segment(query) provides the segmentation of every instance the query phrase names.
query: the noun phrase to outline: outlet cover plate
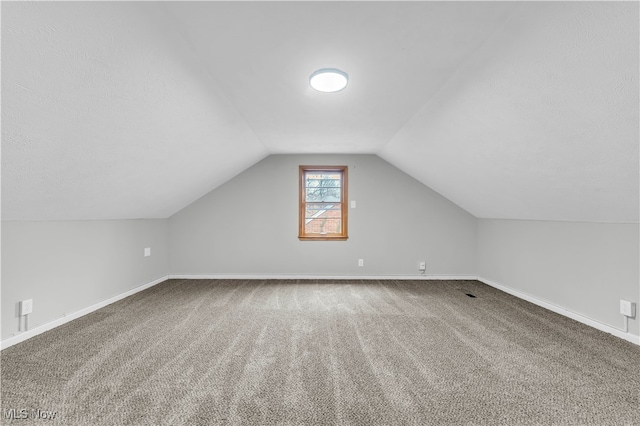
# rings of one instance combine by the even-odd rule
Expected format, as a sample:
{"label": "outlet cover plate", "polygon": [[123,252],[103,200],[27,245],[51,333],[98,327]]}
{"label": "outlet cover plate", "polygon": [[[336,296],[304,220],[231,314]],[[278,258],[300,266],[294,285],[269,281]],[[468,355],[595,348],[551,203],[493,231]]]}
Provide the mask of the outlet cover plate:
{"label": "outlet cover plate", "polygon": [[635,317],[635,303],[625,300],[620,300],[620,312],[621,314],[631,318]]}
{"label": "outlet cover plate", "polygon": [[33,309],[33,300],[31,299],[27,299],[20,302],[20,316],[23,316],[32,313]]}

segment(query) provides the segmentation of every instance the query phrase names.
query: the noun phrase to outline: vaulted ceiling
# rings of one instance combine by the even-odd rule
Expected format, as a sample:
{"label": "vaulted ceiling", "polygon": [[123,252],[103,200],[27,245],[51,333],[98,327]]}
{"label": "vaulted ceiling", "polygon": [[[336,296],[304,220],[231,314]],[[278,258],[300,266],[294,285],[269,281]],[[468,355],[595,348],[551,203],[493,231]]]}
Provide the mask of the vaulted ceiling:
{"label": "vaulted ceiling", "polygon": [[[48,2],[2,3],[2,220],[53,220],[147,218],[168,217],[271,153],[375,153],[478,217],[603,222],[639,222],[639,14],[637,2]],[[322,67],[337,67],[350,74],[348,89],[327,95],[309,88],[308,75]]]}

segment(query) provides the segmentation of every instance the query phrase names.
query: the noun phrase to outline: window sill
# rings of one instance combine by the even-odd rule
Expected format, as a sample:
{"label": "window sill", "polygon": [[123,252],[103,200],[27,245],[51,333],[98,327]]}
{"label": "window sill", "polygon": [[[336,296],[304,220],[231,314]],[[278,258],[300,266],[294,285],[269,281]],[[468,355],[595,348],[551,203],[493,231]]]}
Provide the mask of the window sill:
{"label": "window sill", "polygon": [[300,236],[297,238],[301,241],[345,241],[349,238],[346,236]]}

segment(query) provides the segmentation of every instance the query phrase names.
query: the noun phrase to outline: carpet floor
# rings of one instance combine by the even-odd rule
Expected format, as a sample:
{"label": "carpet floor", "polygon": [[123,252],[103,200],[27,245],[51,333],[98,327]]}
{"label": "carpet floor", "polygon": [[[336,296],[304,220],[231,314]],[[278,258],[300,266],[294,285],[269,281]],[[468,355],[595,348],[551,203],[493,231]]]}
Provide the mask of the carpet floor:
{"label": "carpet floor", "polygon": [[1,352],[2,424],[119,425],[216,425],[220,424],[339,425],[640,425],[640,347],[516,298],[475,281],[169,280]]}

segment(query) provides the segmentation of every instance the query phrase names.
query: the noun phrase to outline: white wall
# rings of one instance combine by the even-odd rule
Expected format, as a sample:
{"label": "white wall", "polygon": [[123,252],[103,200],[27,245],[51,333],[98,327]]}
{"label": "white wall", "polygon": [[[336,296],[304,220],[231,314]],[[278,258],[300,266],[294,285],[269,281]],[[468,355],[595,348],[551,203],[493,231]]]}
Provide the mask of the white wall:
{"label": "white wall", "polygon": [[[2,222],[2,340],[8,338],[19,332],[18,301],[33,298],[33,313],[29,315],[29,328],[37,327],[96,304],[167,275],[168,271],[168,220],[155,220],[71,221],[47,222]],[[144,257],[144,247],[151,247],[151,257]]]}
{"label": "white wall", "polygon": [[[476,218],[375,155],[271,155],[170,218],[170,270],[172,275],[210,275],[214,274],[249,275],[318,275],[341,276],[366,275],[419,275],[417,264],[422,259],[427,261],[427,275],[476,275]],[[309,165],[348,165],[349,200],[356,200],[357,207],[349,210],[349,241],[298,241],[298,166]],[[358,258],[364,259],[364,267],[358,267]]]}
{"label": "white wall", "polygon": [[[625,319],[619,313],[619,300],[624,299],[640,303],[639,224],[617,224],[478,219],[478,273],[479,277],[614,328],[623,329]],[[629,332],[636,336],[640,333],[639,321],[637,316],[629,324]]]}

